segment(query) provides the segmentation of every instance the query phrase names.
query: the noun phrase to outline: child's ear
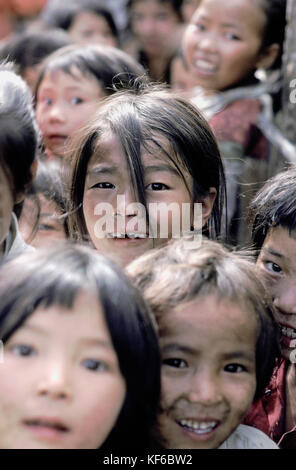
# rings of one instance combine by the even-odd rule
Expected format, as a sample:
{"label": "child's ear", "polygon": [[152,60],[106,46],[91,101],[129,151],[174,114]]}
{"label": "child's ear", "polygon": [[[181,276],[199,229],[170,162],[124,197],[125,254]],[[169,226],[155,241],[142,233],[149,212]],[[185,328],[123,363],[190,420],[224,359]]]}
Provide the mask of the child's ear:
{"label": "child's ear", "polygon": [[[34,180],[37,172],[38,164],[38,159],[35,159],[31,166],[30,170],[31,170],[32,179],[31,182]],[[25,196],[25,193],[23,192],[18,192],[16,195],[14,204],[17,204],[23,201]]]}
{"label": "child's ear", "polygon": [[257,69],[269,69],[273,64],[277,58],[278,54],[279,54],[280,48],[279,44],[274,43],[264,49],[264,51],[260,54],[259,58],[255,64]]}
{"label": "child's ear", "polygon": [[214,203],[217,195],[217,191],[216,188],[210,187],[207,195],[204,197],[198,200],[198,202],[202,203],[202,226],[204,227],[211,215]]}

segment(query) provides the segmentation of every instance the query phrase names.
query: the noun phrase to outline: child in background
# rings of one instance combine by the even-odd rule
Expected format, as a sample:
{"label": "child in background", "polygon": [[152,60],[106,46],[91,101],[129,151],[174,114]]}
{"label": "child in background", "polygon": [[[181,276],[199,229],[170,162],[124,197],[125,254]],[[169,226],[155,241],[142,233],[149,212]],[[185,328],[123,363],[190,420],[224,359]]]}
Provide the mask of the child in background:
{"label": "child in background", "polygon": [[160,388],[160,365],[157,335],[144,302],[125,276],[103,257],[86,247],[66,245],[22,256],[0,269],[0,336],[4,344],[4,361],[0,368],[0,449],[94,449],[102,446],[110,452],[130,448],[145,451],[152,448],[151,427],[155,420]]}
{"label": "child in background", "polygon": [[15,66],[15,69],[27,83],[33,93],[35,87],[37,78],[39,74],[40,63],[51,53],[60,48],[70,44],[70,39],[67,34],[59,30],[54,31],[32,32],[28,32],[16,35],[8,40],[0,50],[0,60],[7,60],[13,62]]}
{"label": "child in background", "polygon": [[195,77],[193,75],[190,70],[189,70],[181,51],[179,51],[172,59],[170,65],[170,83],[172,91],[184,97],[190,97],[192,93],[192,90],[196,85]]}
{"label": "child in background", "polygon": [[66,219],[66,209],[67,203],[61,165],[58,160],[50,161],[45,161],[39,160],[37,173],[32,186],[28,192],[26,192],[24,203],[19,221],[19,229],[26,243],[37,248],[51,244],[59,240],[67,238],[68,234]]}
{"label": "child in background", "polygon": [[182,0],[129,0],[127,5],[130,16],[130,27],[134,37],[131,41],[124,46],[125,50],[136,58],[147,70],[150,77],[153,81],[164,81],[170,84],[170,61],[172,57],[178,49],[180,44],[182,31],[182,17],[181,8]]}
{"label": "child in background", "polygon": [[30,250],[19,233],[17,221],[14,211],[15,206],[24,199],[24,194],[31,184],[37,168],[37,161],[36,157],[39,140],[39,136],[33,110],[31,93],[23,79],[13,72],[11,66],[1,64],[0,69],[0,178],[1,195],[0,200],[1,204],[0,245],[0,257],[14,257],[25,251]]}
{"label": "child in background", "polygon": [[127,87],[133,79],[142,76],[144,81],[144,69],[133,59],[124,52],[110,46],[89,46],[85,47],[69,46],[59,50],[48,57],[42,68],[36,87],[36,118],[42,134],[46,154],[51,158],[64,156],[69,142],[75,132],[85,125],[97,108],[99,100],[115,92],[116,88]]}
{"label": "child in background", "polygon": [[[122,266],[149,249],[164,244],[173,237],[180,237],[181,233],[193,234],[203,227],[204,233],[213,238],[219,237],[225,188],[223,167],[217,145],[208,125],[196,109],[186,101],[157,86],[143,86],[119,92],[103,101],[91,123],[84,129],[73,143],[73,151],[70,163],[72,170],[70,193],[69,235],[75,240],[90,240],[97,250],[112,257]],[[195,214],[201,217],[196,222]]]}
{"label": "child in background", "polygon": [[186,24],[189,23],[190,23],[192,17],[201,0],[183,0],[182,5],[182,13],[183,19]]}
{"label": "child in background", "polygon": [[252,239],[255,247],[258,251],[257,266],[258,275],[261,279],[268,293],[272,297],[275,314],[275,319],[278,325],[280,336],[282,358],[278,362],[269,385],[259,399],[253,406],[247,418],[246,423],[261,429],[273,439],[282,448],[296,448],[296,368],[296,267],[296,166],[280,173],[266,183],[253,200],[250,208],[249,219],[252,223]]}
{"label": "child in background", "polygon": [[51,5],[44,9],[42,16],[43,21],[46,27],[51,29],[58,28],[65,30],[69,35],[73,41],[80,45],[97,44],[101,44],[118,47],[118,31],[111,12],[107,9],[99,5],[97,1],[93,0],[81,0],[83,1],[69,3],[63,6],[55,4],[52,8]]}
{"label": "child in background", "polygon": [[286,0],[281,0],[201,0],[185,32],[183,44],[185,59],[200,88],[200,93],[193,98],[193,102],[204,111],[217,139],[221,153],[224,158],[228,191],[228,218],[230,235],[234,243],[246,243],[249,239],[249,232],[242,218],[251,199],[258,189],[277,170],[269,164],[268,142],[258,128],[258,115],[262,111],[270,108],[264,104],[271,102],[271,97],[267,93],[270,86],[269,82],[259,84],[254,74],[259,69],[268,69],[279,64],[285,31]]}
{"label": "child in background", "polygon": [[198,248],[191,248],[183,239],[152,251],[134,261],[126,270],[134,283],[141,291],[157,321],[162,361],[162,382],[160,408],[156,433],[164,447],[172,449],[246,449],[277,448],[276,444],[263,433],[251,427],[240,424],[251,404],[254,396],[258,397],[269,380],[277,352],[276,327],[262,286],[255,276],[255,265],[245,257],[230,252],[218,243],[204,240]]}

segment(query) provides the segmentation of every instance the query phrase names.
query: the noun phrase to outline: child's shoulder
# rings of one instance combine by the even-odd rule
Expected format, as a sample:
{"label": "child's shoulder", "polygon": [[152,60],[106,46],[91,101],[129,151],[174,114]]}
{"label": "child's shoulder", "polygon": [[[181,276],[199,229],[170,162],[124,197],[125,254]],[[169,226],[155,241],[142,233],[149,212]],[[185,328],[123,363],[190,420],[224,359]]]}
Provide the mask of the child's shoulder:
{"label": "child's shoulder", "polygon": [[228,437],[219,448],[222,449],[278,449],[277,444],[269,438],[266,434],[259,430],[253,427],[245,425],[239,425],[237,429]]}

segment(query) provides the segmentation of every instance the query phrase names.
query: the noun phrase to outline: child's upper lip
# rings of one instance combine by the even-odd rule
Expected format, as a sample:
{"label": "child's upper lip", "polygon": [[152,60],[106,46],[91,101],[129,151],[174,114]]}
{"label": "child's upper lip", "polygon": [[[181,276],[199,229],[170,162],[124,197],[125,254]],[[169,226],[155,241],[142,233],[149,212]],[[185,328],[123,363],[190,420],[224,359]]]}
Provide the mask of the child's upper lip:
{"label": "child's upper lip", "polygon": [[289,328],[295,330],[296,330],[296,326],[291,326],[290,324],[281,322],[278,322],[278,325],[282,327]]}

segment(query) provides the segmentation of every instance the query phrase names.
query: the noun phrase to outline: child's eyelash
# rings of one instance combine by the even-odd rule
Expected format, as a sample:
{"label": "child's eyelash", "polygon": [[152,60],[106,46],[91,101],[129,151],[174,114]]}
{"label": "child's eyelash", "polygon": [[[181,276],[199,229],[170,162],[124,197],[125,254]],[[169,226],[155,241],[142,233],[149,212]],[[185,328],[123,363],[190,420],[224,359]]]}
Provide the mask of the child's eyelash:
{"label": "child's eyelash", "polygon": [[15,344],[8,348],[14,355],[19,356],[25,357],[27,356],[31,356],[36,353],[35,352],[33,347],[29,345],[25,344]]}
{"label": "child's eyelash", "polygon": [[91,186],[91,189],[95,188],[104,189],[113,189],[115,188],[114,184],[107,182],[101,182],[97,183]]}

